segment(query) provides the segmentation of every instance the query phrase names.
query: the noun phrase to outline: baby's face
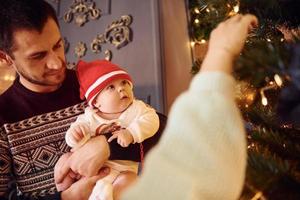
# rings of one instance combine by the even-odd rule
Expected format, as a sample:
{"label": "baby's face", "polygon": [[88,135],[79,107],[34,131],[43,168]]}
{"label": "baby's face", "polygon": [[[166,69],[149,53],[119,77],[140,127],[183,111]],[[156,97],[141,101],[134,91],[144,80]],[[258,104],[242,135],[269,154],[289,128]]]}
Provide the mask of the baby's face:
{"label": "baby's face", "polygon": [[96,97],[94,106],[104,113],[118,113],[122,112],[127,109],[130,104],[132,103],[133,99],[133,93],[131,84],[127,80],[123,79],[118,79],[113,81],[100,92]]}

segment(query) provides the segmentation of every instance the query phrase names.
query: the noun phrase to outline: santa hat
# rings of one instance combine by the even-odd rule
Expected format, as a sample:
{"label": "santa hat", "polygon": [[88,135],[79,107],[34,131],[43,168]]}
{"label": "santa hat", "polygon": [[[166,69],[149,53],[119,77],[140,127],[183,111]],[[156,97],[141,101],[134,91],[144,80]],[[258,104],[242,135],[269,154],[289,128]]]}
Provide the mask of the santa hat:
{"label": "santa hat", "polygon": [[124,70],[118,66],[106,60],[94,60],[96,61],[89,62],[79,61],[77,65],[77,76],[79,81],[80,87],[80,98],[82,99],[86,98],[87,102],[91,107],[93,105],[93,101],[96,96],[100,92],[113,81],[117,79],[123,79],[128,80],[132,87],[132,80],[128,73]]}

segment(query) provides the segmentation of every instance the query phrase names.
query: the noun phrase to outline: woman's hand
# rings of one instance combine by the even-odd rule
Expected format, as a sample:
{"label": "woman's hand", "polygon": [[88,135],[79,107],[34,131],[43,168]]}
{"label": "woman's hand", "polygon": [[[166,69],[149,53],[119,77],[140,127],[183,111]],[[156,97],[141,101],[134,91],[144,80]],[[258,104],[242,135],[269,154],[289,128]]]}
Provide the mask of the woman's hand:
{"label": "woman's hand", "polygon": [[201,68],[201,71],[222,71],[227,73],[231,73],[233,61],[236,56],[240,53],[244,46],[248,34],[252,29],[258,25],[258,19],[253,15],[248,14],[246,15],[241,15],[239,14],[234,16],[219,24],[211,33],[209,42],[208,47],[208,51]]}

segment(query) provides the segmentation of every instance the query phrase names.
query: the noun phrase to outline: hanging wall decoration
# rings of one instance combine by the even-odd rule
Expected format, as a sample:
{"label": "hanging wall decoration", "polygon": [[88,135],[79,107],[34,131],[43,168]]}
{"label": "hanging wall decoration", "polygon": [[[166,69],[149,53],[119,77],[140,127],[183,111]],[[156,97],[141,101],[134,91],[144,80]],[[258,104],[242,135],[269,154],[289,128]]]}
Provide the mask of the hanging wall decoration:
{"label": "hanging wall decoration", "polygon": [[111,61],[112,57],[112,52],[110,50],[106,50],[104,54],[105,54],[105,60]]}
{"label": "hanging wall decoration", "polygon": [[96,36],[96,38],[92,41],[91,46],[91,50],[95,53],[97,53],[101,52],[101,44],[107,43],[111,43],[112,44],[118,49],[126,45],[130,42],[132,34],[132,32],[129,26],[130,25],[132,21],[132,17],[129,15],[128,15],[121,16],[121,19],[112,22],[112,24],[106,29],[104,34],[100,34]]}
{"label": "hanging wall decoration", "polygon": [[76,57],[80,58],[84,56],[86,53],[87,49],[86,44],[82,42],[78,42],[75,48],[75,53]]}
{"label": "hanging wall decoration", "polygon": [[64,16],[64,20],[66,23],[70,23],[75,17],[75,22],[78,26],[82,26],[87,22],[89,18],[93,20],[95,20],[101,17],[101,10],[97,8],[95,8],[95,2],[92,1],[88,3],[87,0],[74,0],[73,4],[72,4],[67,12]]}

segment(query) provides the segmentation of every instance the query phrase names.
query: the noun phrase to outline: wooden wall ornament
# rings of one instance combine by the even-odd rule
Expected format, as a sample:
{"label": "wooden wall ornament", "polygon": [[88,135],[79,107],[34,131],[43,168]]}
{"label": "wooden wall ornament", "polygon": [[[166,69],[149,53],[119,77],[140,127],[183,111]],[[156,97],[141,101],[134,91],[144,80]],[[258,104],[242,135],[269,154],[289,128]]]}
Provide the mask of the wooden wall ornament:
{"label": "wooden wall ornament", "polygon": [[90,19],[95,20],[101,17],[101,10],[97,8],[95,8],[95,2],[91,1],[90,3],[85,0],[74,0],[73,4],[70,6],[69,10],[65,13],[64,17],[64,21],[67,23],[70,23],[75,17],[75,24],[76,24],[80,27],[84,25]]}
{"label": "wooden wall ornament", "polygon": [[80,41],[80,43],[79,41],[75,47],[75,53],[76,57],[80,58],[84,56],[85,56],[87,49],[86,45],[85,43]]}
{"label": "wooden wall ornament", "polygon": [[112,52],[109,50],[105,50],[105,54],[104,52],[105,56],[105,60],[111,61],[112,57]]}
{"label": "wooden wall ornament", "polygon": [[110,43],[114,45],[117,49],[121,48],[126,45],[131,41],[132,33],[132,31],[129,26],[132,22],[132,17],[129,15],[128,15],[121,16],[121,19],[112,22],[110,26],[107,27],[104,34],[100,34],[96,36],[96,37],[92,42],[90,46],[91,46],[91,48],[92,52],[97,53],[101,52],[101,44]]}

